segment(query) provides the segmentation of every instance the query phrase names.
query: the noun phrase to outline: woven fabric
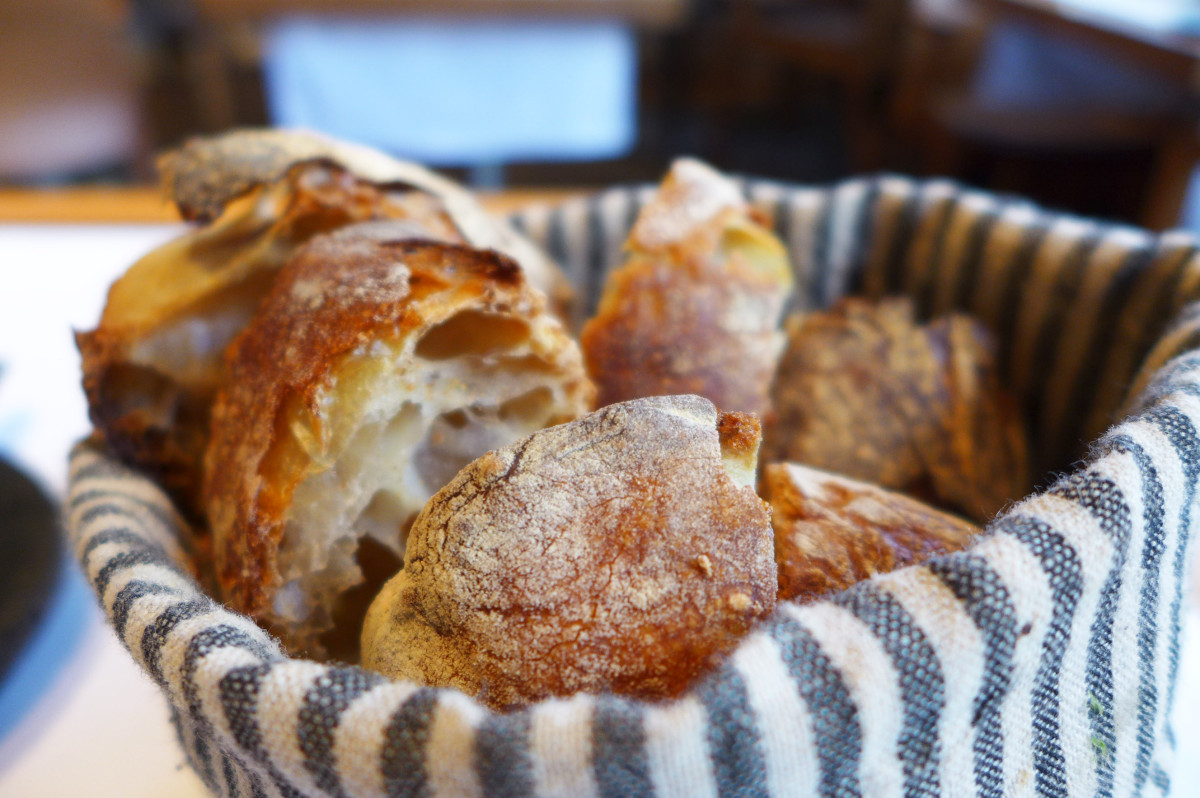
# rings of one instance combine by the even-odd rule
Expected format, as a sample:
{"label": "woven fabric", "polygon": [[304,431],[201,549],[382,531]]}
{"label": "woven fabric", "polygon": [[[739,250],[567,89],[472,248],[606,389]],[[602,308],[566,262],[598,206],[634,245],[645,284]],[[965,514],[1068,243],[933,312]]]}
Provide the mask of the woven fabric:
{"label": "woven fabric", "polygon": [[[804,606],[782,603],[724,664],[679,700],[659,704],[586,694],[497,715],[460,693],[394,682],[360,669],[288,659],[263,630],[204,595],[191,576],[184,525],[160,489],[88,443],[72,454],[68,522],[78,556],[120,639],[167,695],[189,760],[215,794],[235,796],[1021,796],[1166,796],[1174,744],[1167,720],[1177,680],[1181,621],[1200,461],[1200,265],[1192,241],[1044,213],[1026,202],[962,190],[950,183],[884,178],[817,189],[748,182],[745,192],[767,212],[794,255],[799,307],[820,306],[847,292],[910,295],[924,314],[962,308],[984,320],[1000,336],[1004,368],[1027,412],[1042,468],[1063,470],[1045,489],[1005,510],[969,550],[866,581],[830,600]],[[592,304],[648,189],[615,189],[580,202],[518,215],[517,224],[552,251]]]}

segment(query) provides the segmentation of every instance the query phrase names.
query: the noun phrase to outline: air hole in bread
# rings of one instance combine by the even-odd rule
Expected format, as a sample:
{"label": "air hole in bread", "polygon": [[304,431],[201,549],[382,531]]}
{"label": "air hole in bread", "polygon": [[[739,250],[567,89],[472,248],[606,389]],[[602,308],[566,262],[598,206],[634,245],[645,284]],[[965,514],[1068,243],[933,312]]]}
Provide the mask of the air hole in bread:
{"label": "air hole in bread", "polygon": [[249,322],[271,284],[272,272],[253,275],[193,305],[190,310],[156,329],[134,343],[128,354],[130,362],[148,365],[192,390],[214,391],[220,377],[224,353],[230,342]]}
{"label": "air hole in bread", "polygon": [[503,420],[524,420],[536,423],[545,421],[545,409],[552,399],[550,390],[543,386],[504,402],[499,409],[499,417]]}
{"label": "air hole in bread", "polygon": [[529,326],[521,319],[473,310],[458,313],[428,331],[417,344],[415,353],[417,357],[429,360],[442,360],[472,355],[486,355],[500,350],[511,349],[525,341],[529,336]]}
{"label": "air hole in bread", "polygon": [[323,416],[335,422],[315,429],[329,431],[332,437],[318,435],[304,447],[312,465],[293,493],[277,557],[281,584],[272,603],[272,616],[285,638],[308,652],[353,662],[357,656],[338,630],[358,629],[368,602],[356,599],[373,580],[363,563],[364,552],[390,563],[402,563],[408,529],[428,498],[480,455],[519,440],[538,429],[573,418],[578,408],[559,367],[534,351],[528,325],[499,315],[462,312],[453,318],[488,325],[489,339],[461,341],[455,356],[448,356],[452,342],[437,339],[417,357],[387,346],[368,362],[361,353],[341,366],[322,399]]}
{"label": "air hole in bread", "polygon": [[486,451],[501,447],[526,434],[548,424],[553,406],[553,395],[549,388],[539,387],[497,405],[480,404],[442,414],[431,425],[429,433],[419,446],[413,460],[417,472],[428,487],[430,495],[445,485],[464,467]]}
{"label": "air hole in bread", "polygon": [[388,547],[370,537],[360,537],[355,559],[362,574],[363,582],[343,592],[337,599],[332,614],[333,627],[320,637],[320,643],[332,658],[345,661],[356,659],[359,643],[359,632],[368,607],[383,585],[402,568],[403,560]]}
{"label": "air hole in bread", "polygon": [[384,489],[376,492],[354,525],[360,536],[360,543],[367,538],[373,538],[378,541],[387,540],[397,540],[411,520],[411,511],[406,505],[404,497],[392,491]]}

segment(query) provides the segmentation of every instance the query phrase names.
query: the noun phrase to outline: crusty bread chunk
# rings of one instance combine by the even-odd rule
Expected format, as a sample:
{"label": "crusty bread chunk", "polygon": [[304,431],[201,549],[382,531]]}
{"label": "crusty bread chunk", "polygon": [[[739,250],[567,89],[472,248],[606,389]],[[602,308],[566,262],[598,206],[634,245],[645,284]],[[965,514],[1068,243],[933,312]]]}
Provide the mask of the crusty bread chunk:
{"label": "crusty bread chunk", "polygon": [[281,179],[298,164],[322,163],[335,166],[364,183],[386,191],[415,191],[435,199],[463,240],[475,248],[496,250],[518,262],[530,284],[547,294],[553,306],[571,300],[572,291],[565,277],[545,254],[507,224],[487,213],[472,193],[452,181],[412,162],[399,160],[373,148],[324,136],[310,131],[278,129],[243,129],[216,136],[196,138],[161,158],[158,165],[162,183],[185,219],[209,222],[220,217],[235,200]]}
{"label": "crusty bread chunk", "polygon": [[770,381],[784,340],[778,323],[793,282],[787,252],[743,199],[737,185],[697,160],[684,159],[676,161],[654,199],[643,209],[626,243],[627,260],[609,276],[595,317],[585,325],[581,338],[589,373],[598,387],[598,406],[645,396],[679,394],[701,394],[724,410],[763,413],[767,410]]}
{"label": "crusty bread chunk", "polygon": [[802,463],[896,490],[951,508],[977,521],[987,520],[1007,503],[1026,494],[1032,485],[1028,439],[1014,399],[1003,387],[990,334],[980,323],[959,313],[941,317],[924,326],[915,321],[910,300],[895,297],[878,302],[851,297],[841,300],[829,310],[787,320],[788,342],[771,389],[772,411],[765,420],[763,461]]}
{"label": "crusty bread chunk", "polygon": [[141,258],[112,286],[98,328],[76,336],[83,360],[84,386],[93,423],[111,448],[125,459],[152,472],[188,510],[197,511],[201,461],[207,441],[211,401],[221,381],[224,349],[247,323],[266,294],[277,271],[297,247],[315,235],[357,222],[378,219],[405,219],[421,225],[426,237],[513,253],[542,287],[558,291],[563,281],[545,257],[503,225],[487,216],[464,190],[418,166],[398,161],[371,150],[311,135],[284,131],[240,131],[216,137],[197,139],[160,160],[163,186],[185,219],[204,223]]}
{"label": "crusty bread chunk", "polygon": [[214,539],[216,568],[223,595],[234,608],[256,616],[296,652],[354,660],[369,585],[351,592],[373,574],[375,590],[402,562],[406,528],[431,495],[480,454],[586,412],[592,394],[577,346],[545,307],[545,295],[529,287],[515,262],[495,252],[411,237],[421,230],[405,222],[370,222],[316,238],[300,249],[279,273],[260,310],[229,350],[228,375],[213,408],[212,438],[205,460],[205,504]]}
{"label": "crusty bread chunk", "polygon": [[363,665],[395,678],[458,688],[497,708],[509,708],[550,696],[607,691],[646,698],[676,697],[772,609],[777,589],[768,512],[752,487],[760,428],[752,415],[718,413],[712,403],[698,396],[669,396],[610,405],[575,422],[536,433],[520,443],[487,454],[471,464],[429,502],[412,528],[404,567],[372,604],[363,631]]}
{"label": "crusty bread chunk", "polygon": [[780,600],[810,601],[843,589],[871,576],[925,560],[934,555],[964,549],[979,531],[974,525],[901,494],[823,471],[795,464],[775,464],[764,467],[763,488],[771,510],[778,567]]}

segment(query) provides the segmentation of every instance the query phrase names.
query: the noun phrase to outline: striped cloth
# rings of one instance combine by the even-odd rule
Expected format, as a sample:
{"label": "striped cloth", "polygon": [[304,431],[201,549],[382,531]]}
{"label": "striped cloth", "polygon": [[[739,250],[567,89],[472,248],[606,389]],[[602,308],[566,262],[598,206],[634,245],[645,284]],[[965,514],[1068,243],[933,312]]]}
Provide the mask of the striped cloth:
{"label": "striped cloth", "polygon": [[[184,525],[160,489],[87,442],[72,453],[68,520],[76,552],[119,637],[169,698],[183,749],[213,793],[234,796],[926,796],[1166,796],[1174,745],[1168,721],[1178,675],[1181,618],[1200,459],[1200,302],[1200,261],[1191,240],[1049,214],[1023,201],[963,190],[953,184],[886,177],[817,189],[747,181],[745,192],[768,212],[793,253],[800,306],[820,306],[847,292],[906,293],[928,314],[958,307],[976,314],[999,334],[1009,380],[1027,409],[1042,468],[1063,470],[1043,490],[1004,511],[970,550],[866,581],[829,600],[803,607],[783,603],[720,667],[679,700],[650,704],[607,695],[545,701],[510,715],[495,714],[458,692],[393,682],[367,671],[287,658],[263,630],[204,595],[191,575]],[[516,223],[555,254],[592,304],[648,189],[614,189],[580,202],[519,214]]]}

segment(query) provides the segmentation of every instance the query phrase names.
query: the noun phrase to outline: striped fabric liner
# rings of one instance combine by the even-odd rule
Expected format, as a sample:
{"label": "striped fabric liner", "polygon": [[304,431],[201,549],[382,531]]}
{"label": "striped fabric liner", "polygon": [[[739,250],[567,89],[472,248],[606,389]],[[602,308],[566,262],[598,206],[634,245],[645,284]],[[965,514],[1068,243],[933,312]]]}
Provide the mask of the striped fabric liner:
{"label": "striped fabric liner", "polygon": [[[793,253],[799,309],[821,306],[847,292],[910,295],[925,315],[963,308],[984,320],[1000,337],[1004,368],[1030,419],[1042,469],[1060,472],[1041,492],[1005,510],[970,550],[869,580],[825,602],[780,606],[721,667],[676,701],[656,704],[592,695],[546,701],[513,714],[497,715],[457,692],[392,682],[367,671],[288,659],[265,632],[204,595],[191,574],[184,525],[158,487],[85,442],[72,455],[68,523],[79,560],[121,640],[167,695],[188,760],[215,794],[234,796],[871,796],[1163,796],[1169,793],[1174,744],[1167,721],[1177,683],[1181,624],[1200,464],[1200,259],[1193,241],[1049,214],[1021,200],[967,191],[947,182],[883,177],[821,189],[748,181],[744,191],[766,212]],[[531,209],[514,217],[518,226],[549,249],[593,306],[628,228],[650,189],[615,189],[552,209]]]}

